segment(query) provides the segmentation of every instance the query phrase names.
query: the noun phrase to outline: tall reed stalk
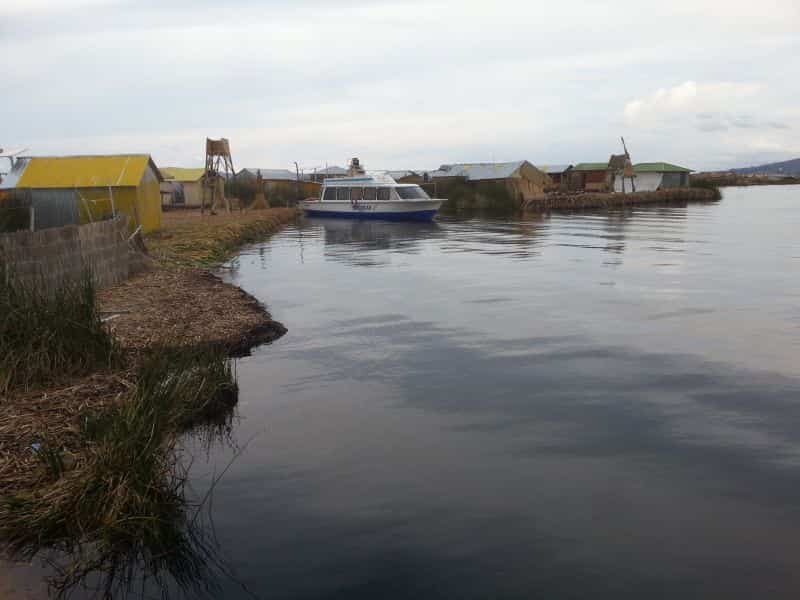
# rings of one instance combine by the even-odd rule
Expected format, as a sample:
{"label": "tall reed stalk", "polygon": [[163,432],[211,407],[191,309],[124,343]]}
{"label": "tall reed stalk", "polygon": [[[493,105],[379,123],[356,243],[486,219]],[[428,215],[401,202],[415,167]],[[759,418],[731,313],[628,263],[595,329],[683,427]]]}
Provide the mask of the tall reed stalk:
{"label": "tall reed stalk", "polygon": [[231,363],[219,349],[155,352],[140,363],[133,392],[104,413],[82,420],[80,427],[81,439],[85,447],[81,464],[65,471],[55,449],[41,448],[43,484],[36,490],[0,499],[0,537],[13,557],[30,558],[44,551],[55,551],[68,558],[55,585],[56,592],[64,595],[91,576],[101,578],[101,594],[124,593],[142,576],[163,584],[168,578],[196,594],[214,588],[213,568],[221,566],[215,557],[214,544],[193,513],[200,509],[187,500],[184,491],[189,468],[180,451],[180,437],[191,427],[219,419],[234,407],[238,392]]}
{"label": "tall reed stalk", "polygon": [[100,320],[95,303],[95,287],[91,276],[87,273],[78,282],[65,284],[51,289],[42,282],[23,283],[11,274],[0,268],[0,396],[16,388],[24,389],[44,384],[63,376],[84,374],[101,367],[108,366],[120,357],[112,337]]}

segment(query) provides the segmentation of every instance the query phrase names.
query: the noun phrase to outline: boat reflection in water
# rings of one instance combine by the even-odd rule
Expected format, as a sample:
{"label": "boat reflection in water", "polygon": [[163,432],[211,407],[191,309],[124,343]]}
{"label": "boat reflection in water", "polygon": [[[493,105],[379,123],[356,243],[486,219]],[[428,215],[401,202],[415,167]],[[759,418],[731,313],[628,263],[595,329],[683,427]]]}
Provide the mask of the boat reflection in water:
{"label": "boat reflection in water", "polygon": [[390,263],[393,253],[410,254],[418,254],[422,249],[423,244],[443,239],[445,235],[444,229],[434,222],[394,222],[380,221],[310,218],[307,224],[313,228],[321,228],[326,256],[343,262],[365,266],[377,266]]}

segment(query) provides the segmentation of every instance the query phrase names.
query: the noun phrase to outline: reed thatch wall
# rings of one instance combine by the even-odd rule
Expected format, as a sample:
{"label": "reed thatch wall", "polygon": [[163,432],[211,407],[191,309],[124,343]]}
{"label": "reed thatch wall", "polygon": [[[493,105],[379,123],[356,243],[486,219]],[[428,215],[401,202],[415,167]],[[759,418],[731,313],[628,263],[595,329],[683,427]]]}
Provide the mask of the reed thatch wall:
{"label": "reed thatch wall", "polygon": [[128,216],[121,216],[110,220],[83,225],[70,225],[33,232],[19,231],[0,235],[0,268],[4,277],[13,276],[21,282],[53,289],[67,282],[77,282],[83,277],[87,270],[91,273],[98,288],[110,286],[125,280],[134,272],[143,270],[147,259],[128,242],[129,233]]}

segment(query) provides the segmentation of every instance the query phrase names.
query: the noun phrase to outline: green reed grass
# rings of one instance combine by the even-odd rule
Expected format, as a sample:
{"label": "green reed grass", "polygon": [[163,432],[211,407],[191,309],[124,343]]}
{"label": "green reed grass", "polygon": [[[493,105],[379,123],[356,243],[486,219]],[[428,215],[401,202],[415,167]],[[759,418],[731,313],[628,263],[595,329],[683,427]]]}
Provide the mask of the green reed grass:
{"label": "green reed grass", "polygon": [[103,593],[124,592],[142,574],[160,583],[168,576],[180,586],[197,592],[213,588],[212,567],[217,565],[213,544],[190,512],[199,508],[188,503],[184,491],[188,467],[179,449],[181,435],[192,427],[217,420],[232,411],[238,392],[232,365],[221,350],[156,351],[140,363],[133,392],[104,413],[84,419],[80,425],[81,440],[85,446],[84,458],[74,469],[66,471],[56,452],[42,446],[42,463],[47,475],[39,489],[0,499],[0,538],[12,556],[28,559],[47,550],[69,557],[54,585],[57,593],[66,594],[92,574],[102,580]]}
{"label": "green reed grass", "polygon": [[99,317],[95,301],[95,286],[89,273],[78,281],[50,289],[43,283],[23,283],[0,268],[0,395],[15,389],[24,389],[44,384],[59,377],[83,374],[112,364],[119,356],[115,343]]}

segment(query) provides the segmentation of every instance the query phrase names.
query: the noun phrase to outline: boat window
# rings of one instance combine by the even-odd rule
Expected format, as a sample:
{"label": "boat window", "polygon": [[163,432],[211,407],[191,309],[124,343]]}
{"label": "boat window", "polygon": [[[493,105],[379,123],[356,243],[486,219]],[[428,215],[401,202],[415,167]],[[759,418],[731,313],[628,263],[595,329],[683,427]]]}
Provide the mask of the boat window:
{"label": "boat window", "polygon": [[405,199],[428,199],[429,197],[426,193],[421,187],[415,185],[413,186],[402,186],[395,188],[400,198]]}
{"label": "boat window", "polygon": [[351,201],[358,201],[362,200],[362,188],[351,188],[351,193],[350,197]]}
{"label": "boat window", "polygon": [[363,199],[367,201],[372,201],[376,200],[376,196],[377,190],[373,187],[364,187]]}
{"label": "boat window", "polygon": [[350,188],[344,187],[338,187],[337,190],[337,199],[340,200],[349,200],[350,198]]}
{"label": "boat window", "polygon": [[377,189],[377,199],[383,201],[391,200],[390,199],[391,188],[386,187],[382,187]]}
{"label": "boat window", "polygon": [[336,188],[331,187],[327,187],[325,190],[324,195],[324,200],[336,200]]}

